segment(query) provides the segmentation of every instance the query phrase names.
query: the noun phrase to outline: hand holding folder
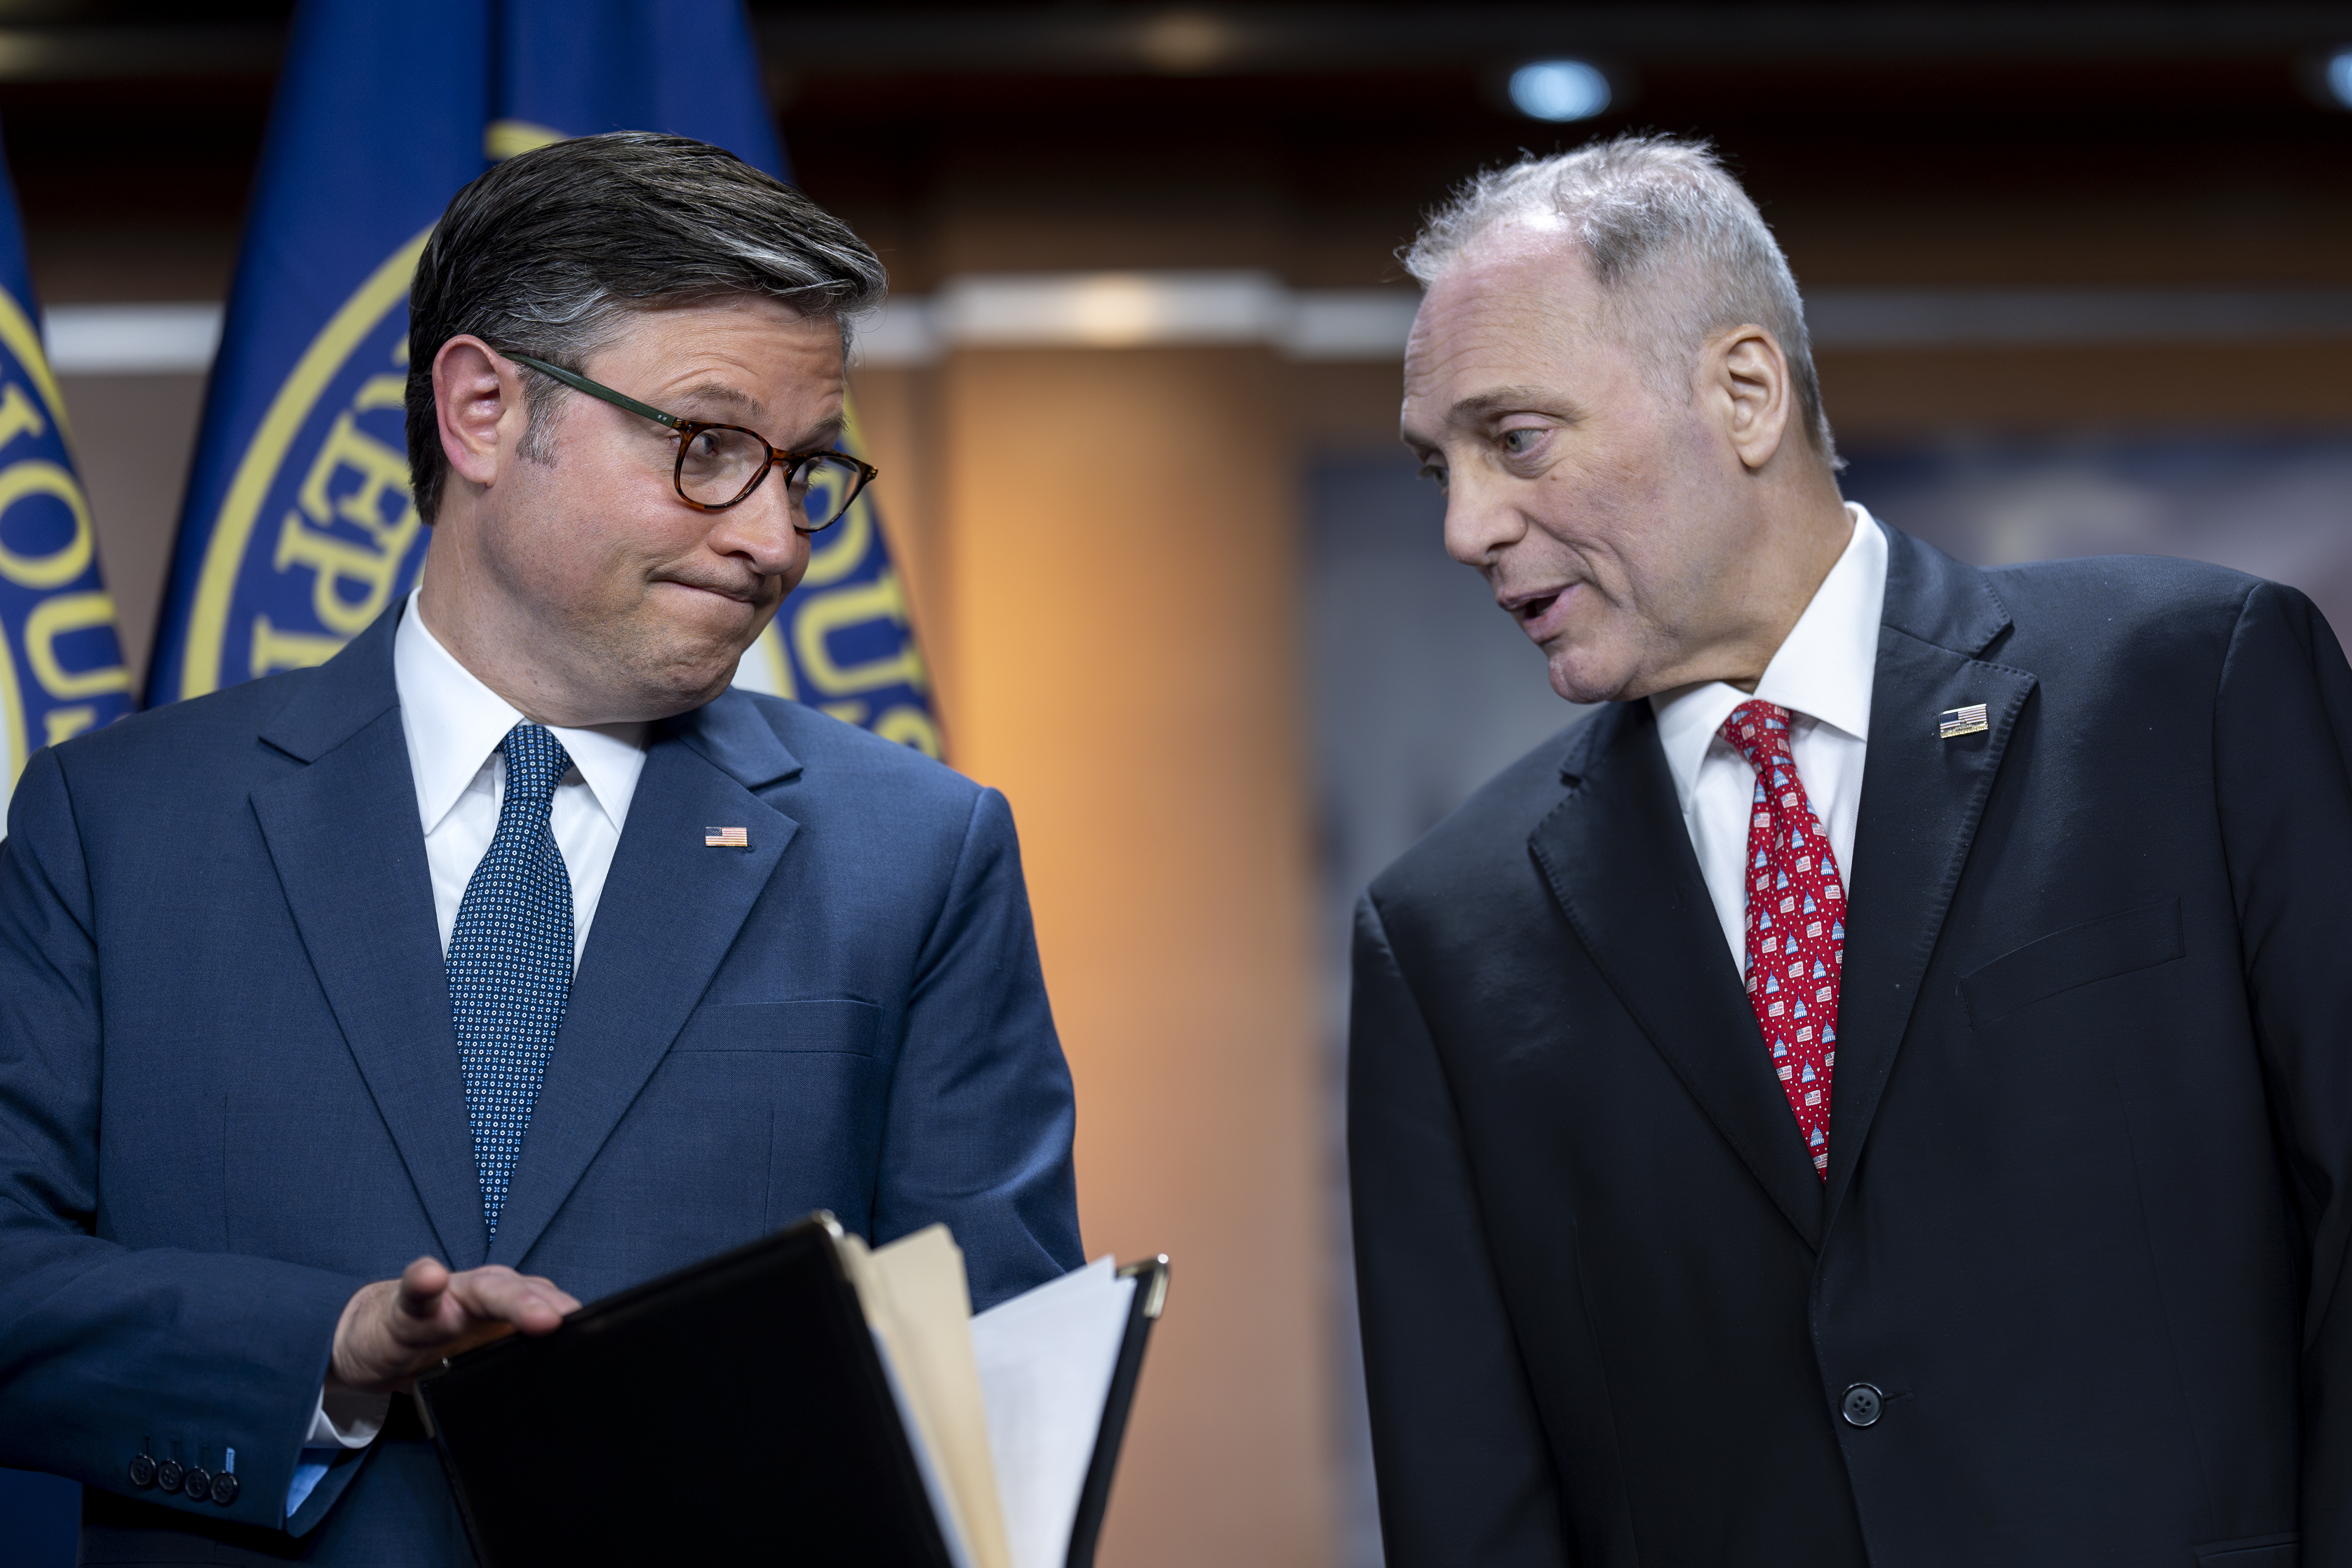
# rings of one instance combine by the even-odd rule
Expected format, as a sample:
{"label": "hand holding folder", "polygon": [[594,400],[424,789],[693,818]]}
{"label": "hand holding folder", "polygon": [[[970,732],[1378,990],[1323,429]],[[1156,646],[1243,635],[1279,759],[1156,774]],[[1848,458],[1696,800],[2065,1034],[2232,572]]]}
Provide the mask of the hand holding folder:
{"label": "hand holding folder", "polygon": [[960,1252],[942,1226],[871,1251],[821,1213],[782,1233],[581,1309],[546,1339],[505,1341],[462,1355],[416,1386],[484,1568],[545,1563],[854,1561],[897,1568],[1089,1568],[1149,1330],[1164,1302],[1169,1267],[1164,1257],[1115,1271],[1106,1258],[972,1318]]}

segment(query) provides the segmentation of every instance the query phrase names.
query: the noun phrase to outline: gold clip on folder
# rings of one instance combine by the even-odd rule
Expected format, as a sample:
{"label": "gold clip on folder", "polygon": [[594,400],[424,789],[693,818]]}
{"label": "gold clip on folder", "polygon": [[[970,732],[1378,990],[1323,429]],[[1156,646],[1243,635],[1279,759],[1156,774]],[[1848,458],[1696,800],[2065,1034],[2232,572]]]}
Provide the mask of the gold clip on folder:
{"label": "gold clip on folder", "polygon": [[416,1388],[483,1568],[675,1560],[852,1562],[892,1568],[1089,1568],[1150,1329],[1164,1304],[1170,1267],[1164,1256],[1117,1270],[1105,1259],[972,1317],[961,1254],[943,1226],[871,1251],[822,1213],[780,1234],[583,1308],[545,1339],[506,1339],[455,1359]]}

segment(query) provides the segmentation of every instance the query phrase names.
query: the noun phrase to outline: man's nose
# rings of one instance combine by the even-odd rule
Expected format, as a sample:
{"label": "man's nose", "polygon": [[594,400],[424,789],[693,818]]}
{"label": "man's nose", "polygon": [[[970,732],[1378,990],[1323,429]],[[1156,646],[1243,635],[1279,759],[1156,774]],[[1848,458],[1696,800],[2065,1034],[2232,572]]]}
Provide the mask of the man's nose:
{"label": "man's nose", "polygon": [[788,487],[781,473],[771,473],[761,485],[737,505],[717,514],[709,540],[710,547],[721,554],[740,554],[761,575],[778,575],[795,570],[808,552],[807,537],[797,531]]}
{"label": "man's nose", "polygon": [[1473,480],[1457,480],[1449,491],[1444,526],[1445,549],[1455,561],[1475,568],[1491,563],[1498,552],[1514,542],[1525,531],[1524,520],[1502,486]]}

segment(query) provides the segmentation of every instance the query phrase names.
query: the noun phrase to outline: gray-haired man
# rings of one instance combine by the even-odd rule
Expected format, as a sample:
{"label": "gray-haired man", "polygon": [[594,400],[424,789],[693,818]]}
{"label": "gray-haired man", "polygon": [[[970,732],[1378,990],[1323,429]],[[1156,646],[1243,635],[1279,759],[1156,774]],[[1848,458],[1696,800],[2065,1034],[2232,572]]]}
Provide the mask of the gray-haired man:
{"label": "gray-haired man", "polygon": [[1349,1094],[1357,1254],[1385,1540],[1391,1564],[2205,1564],[2248,1568],[2352,1563],[2352,1301],[2340,1301],[2352,1213],[2352,968],[2340,958],[2343,889],[2352,876],[2352,674],[2322,617],[2293,590],[2184,562],[2120,559],[1976,571],[1842,503],[1793,279],[1754,206],[1702,147],[1633,138],[1485,175],[1433,221],[1408,259],[1429,288],[1408,351],[1402,434],[1447,492],[1445,542],[1544,652],[1561,696],[1606,707],[1502,774],[1375,882],[1360,908]]}
{"label": "gray-haired man", "polygon": [[[881,266],[854,234],[792,190],[704,143],[627,133],[564,142],[509,161],[458,194],[421,258],[411,296],[410,453],[420,509],[436,531],[420,587],[332,661],[140,716],[35,756],[16,793],[0,875],[0,1459],[85,1481],[85,1561],[464,1563],[469,1552],[446,1479],[402,1388],[422,1367],[499,1333],[549,1331],[572,1306],[755,1237],[821,1206],[877,1241],[941,1220],[952,1226],[982,1306],[1077,1265],[1070,1089],[1042,984],[1011,822],[1003,799],[917,754],[794,705],[729,689],[738,659],[808,566],[809,541],[871,472],[832,451],[843,422],[845,317],[880,297]],[[629,1455],[582,1453],[627,1486]],[[742,1456],[709,1455],[718,1486]]]}

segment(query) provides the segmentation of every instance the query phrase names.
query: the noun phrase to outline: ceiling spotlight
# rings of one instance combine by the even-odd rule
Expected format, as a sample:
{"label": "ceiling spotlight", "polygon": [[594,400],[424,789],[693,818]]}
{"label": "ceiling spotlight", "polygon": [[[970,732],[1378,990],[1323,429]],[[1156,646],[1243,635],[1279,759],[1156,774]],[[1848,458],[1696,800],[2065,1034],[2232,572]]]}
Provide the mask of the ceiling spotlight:
{"label": "ceiling spotlight", "polygon": [[[1530,118],[1555,122],[1575,121],[1592,118],[1607,109],[1612,97],[1608,79],[1598,68],[1581,60],[1563,59],[1530,63],[1517,69],[1510,78],[1508,90],[1513,106]],[[2331,65],[2331,81],[2335,72],[2350,55]]]}
{"label": "ceiling spotlight", "polygon": [[2327,88],[2337,105],[2352,110],[2352,48],[2336,52],[2327,62],[2325,74]]}
{"label": "ceiling spotlight", "polygon": [[1230,27],[1214,16],[1197,11],[1173,10],[1153,18],[1142,28],[1139,40],[1141,54],[1152,68],[1170,74],[1195,74],[1212,68],[1229,53],[1234,40]]}

